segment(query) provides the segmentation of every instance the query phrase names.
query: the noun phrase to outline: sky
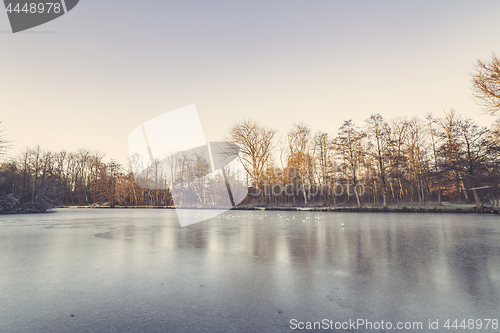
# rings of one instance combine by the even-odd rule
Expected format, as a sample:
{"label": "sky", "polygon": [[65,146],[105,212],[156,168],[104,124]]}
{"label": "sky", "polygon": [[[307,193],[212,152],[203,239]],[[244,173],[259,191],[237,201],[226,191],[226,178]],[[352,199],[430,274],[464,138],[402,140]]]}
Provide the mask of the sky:
{"label": "sky", "polygon": [[24,32],[12,34],[6,13],[0,10],[0,119],[5,138],[13,142],[9,155],[15,155],[28,146],[37,146],[54,151],[84,148],[102,152],[121,163],[126,163],[128,155],[128,136],[136,128],[148,120],[169,111],[196,104],[207,141],[220,141],[232,124],[245,119],[255,119],[284,135],[294,123],[308,123],[314,131],[321,130],[335,135],[344,120],[352,119],[359,125],[373,113],[381,113],[385,118],[423,116],[428,112],[438,115],[452,108],[484,125],[491,124],[495,119],[484,114],[472,98],[470,74],[477,59],[487,60],[495,50],[500,55],[500,38],[498,25],[499,1],[406,0],[394,1],[349,1],[319,0],[237,1],[81,0],[77,7],[58,19]]}

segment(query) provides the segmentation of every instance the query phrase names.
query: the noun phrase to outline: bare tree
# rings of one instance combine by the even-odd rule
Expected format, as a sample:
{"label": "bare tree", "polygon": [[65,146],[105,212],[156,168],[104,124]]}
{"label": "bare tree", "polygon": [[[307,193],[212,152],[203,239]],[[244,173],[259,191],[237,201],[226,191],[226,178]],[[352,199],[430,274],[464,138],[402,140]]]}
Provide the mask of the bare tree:
{"label": "bare tree", "polygon": [[390,128],[388,124],[379,113],[371,115],[370,118],[365,121],[367,124],[367,133],[370,140],[369,149],[369,153],[376,161],[378,172],[378,177],[382,185],[383,207],[388,207],[387,196],[387,171],[389,163],[388,161],[390,142]]}
{"label": "bare tree", "polygon": [[236,155],[257,188],[259,187],[260,179],[266,165],[271,158],[272,151],[275,145],[274,138],[276,134],[275,130],[266,127],[252,120],[246,120],[236,124],[229,130],[225,140],[233,145],[229,146],[235,148],[228,154]]}
{"label": "bare tree", "polygon": [[490,134],[490,151],[493,151],[500,152],[500,119],[496,119],[498,120],[493,124]]}
{"label": "bare tree", "polygon": [[350,175],[350,179],[354,187],[354,191],[358,206],[360,208],[362,207],[362,203],[358,189],[357,191],[358,181],[358,170],[360,166],[363,154],[362,141],[367,135],[359,129],[359,127],[354,124],[352,120],[347,120],[343,124],[339,129],[338,135],[336,138],[336,147],[344,161],[343,165],[345,174]]}
{"label": "bare tree", "polygon": [[432,152],[433,168],[432,168],[434,176],[437,178],[438,196],[438,204],[440,205],[442,204],[441,199],[441,176],[439,166],[439,156],[437,148],[437,138],[438,134],[436,129],[434,128],[433,124],[435,124],[434,118],[433,118],[432,114],[428,113],[426,118],[427,122],[427,133],[430,137],[430,141]]}
{"label": "bare tree", "polygon": [[486,62],[478,59],[475,65],[475,72],[471,74],[473,85],[472,89],[474,97],[486,108],[486,111],[494,115],[500,112],[500,59],[493,53],[490,60]]}
{"label": "bare tree", "polygon": [[[5,139],[4,138],[2,134],[4,131],[5,130],[0,128],[0,157],[6,156],[5,155],[5,153],[8,148],[10,148],[10,142]],[[1,121],[0,124],[1,126]]]}
{"label": "bare tree", "polygon": [[311,135],[311,129],[306,124],[295,124],[289,132],[287,136],[288,148],[288,156],[287,167],[293,167],[298,173],[298,177],[304,198],[304,202],[307,206],[308,194],[306,188],[306,184],[310,189],[311,183],[315,182],[311,179],[314,172],[313,158],[314,154],[314,141]]}
{"label": "bare tree", "polygon": [[406,176],[407,157],[405,153],[405,146],[408,140],[409,130],[410,125],[408,119],[406,118],[397,117],[391,121],[391,126],[390,166],[391,179],[397,180],[398,189],[395,192],[392,180],[389,183],[392,195],[394,200],[403,200],[404,196],[404,192],[402,180],[405,180]]}
{"label": "bare tree", "polygon": [[451,179],[455,179],[456,190],[459,194],[462,189],[467,202],[469,199],[468,194],[465,188],[461,175],[458,169],[461,145],[460,138],[460,124],[461,120],[460,116],[456,114],[455,110],[452,109],[448,112],[444,111],[444,117],[438,117],[434,120],[439,126],[440,129],[438,133],[440,140],[439,152],[442,157],[442,168],[446,175],[447,173]]}
{"label": "bare tree", "polygon": [[[321,188],[321,193],[324,193],[324,189],[330,184],[330,179],[331,169],[335,170],[334,153],[332,141],[328,134],[322,131],[318,131],[315,136],[316,154],[316,158],[319,168],[319,173],[318,177]],[[324,197],[328,200],[329,191],[327,191]]]}
{"label": "bare tree", "polygon": [[445,118],[437,118],[436,121],[441,125],[440,132],[441,141],[440,152],[443,157],[443,169],[449,173],[449,175],[456,179],[457,192],[463,191],[465,200],[469,202],[469,196],[467,187],[473,187],[478,184],[481,180],[488,167],[489,154],[491,153],[491,132],[487,128],[478,126],[472,119],[464,119],[452,109],[449,113],[445,113]]}
{"label": "bare tree", "polygon": [[488,166],[489,142],[490,131],[485,127],[481,127],[470,118],[468,118],[461,121],[459,130],[462,144],[462,149],[460,161],[460,171],[464,174],[464,178],[467,182],[468,187],[475,187],[480,180],[479,178],[484,168]]}
{"label": "bare tree", "polygon": [[424,142],[424,134],[427,134],[424,130],[423,123],[417,118],[412,118],[408,123],[408,132],[405,155],[407,156],[407,166],[406,170],[407,176],[410,181],[411,200],[413,200],[414,187],[420,203],[420,204],[424,204],[425,200],[425,185],[424,174],[428,168],[427,153],[427,148]]}

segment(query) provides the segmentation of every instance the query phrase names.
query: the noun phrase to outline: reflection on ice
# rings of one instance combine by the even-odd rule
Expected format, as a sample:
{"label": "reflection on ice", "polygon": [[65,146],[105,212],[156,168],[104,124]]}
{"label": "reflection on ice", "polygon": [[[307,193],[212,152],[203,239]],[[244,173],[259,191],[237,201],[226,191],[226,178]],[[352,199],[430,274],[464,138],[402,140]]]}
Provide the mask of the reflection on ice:
{"label": "reflection on ice", "polygon": [[[6,217],[0,226],[0,305],[0,331],[38,331],[41,324],[52,332],[73,331],[80,326],[87,330],[178,331],[199,325],[218,332],[248,331],[249,324],[254,331],[287,331],[290,318],[305,320],[364,318],[376,320],[415,320],[493,317],[498,315],[500,300],[500,224],[497,216],[340,213],[230,211],[202,223],[180,229],[174,210],[61,210],[53,214],[22,217]],[[73,322],[68,323],[65,315],[76,314]],[[150,320],[140,320],[138,314]]]}

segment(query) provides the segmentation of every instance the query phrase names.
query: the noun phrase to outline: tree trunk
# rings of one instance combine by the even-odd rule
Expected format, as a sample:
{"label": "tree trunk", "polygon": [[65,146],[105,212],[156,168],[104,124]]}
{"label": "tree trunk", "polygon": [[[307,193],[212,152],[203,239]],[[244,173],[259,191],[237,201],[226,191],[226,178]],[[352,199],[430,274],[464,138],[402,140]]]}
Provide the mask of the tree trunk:
{"label": "tree trunk", "polygon": [[481,209],[482,208],[482,204],[479,197],[476,189],[473,189],[475,190],[471,190],[473,191],[473,195],[476,203],[476,207],[477,209]]}
{"label": "tree trunk", "polygon": [[470,202],[470,200],[466,187],[465,189],[465,185],[463,181],[461,179],[460,184],[460,185],[464,193],[464,195],[466,202]]}

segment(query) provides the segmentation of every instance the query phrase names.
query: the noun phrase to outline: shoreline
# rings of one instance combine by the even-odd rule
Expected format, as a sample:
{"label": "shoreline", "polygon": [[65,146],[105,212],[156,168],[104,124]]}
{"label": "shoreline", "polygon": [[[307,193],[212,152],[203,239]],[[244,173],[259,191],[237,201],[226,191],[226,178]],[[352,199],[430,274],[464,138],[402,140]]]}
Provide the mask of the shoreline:
{"label": "shoreline", "polygon": [[[317,212],[343,212],[366,213],[444,213],[467,214],[475,213],[478,214],[500,214],[500,210],[498,207],[484,206],[478,210],[475,206],[469,205],[444,205],[442,206],[414,206],[410,207],[404,206],[392,206],[386,208],[382,207],[364,207],[360,208],[356,207],[280,207],[276,206],[258,207],[260,206],[253,207],[247,206],[234,207],[229,210],[252,211],[294,211]],[[109,206],[62,206],[53,208],[82,209],[212,209],[216,210],[219,209],[226,210],[225,207],[201,208],[166,206],[117,206],[113,207]]]}

